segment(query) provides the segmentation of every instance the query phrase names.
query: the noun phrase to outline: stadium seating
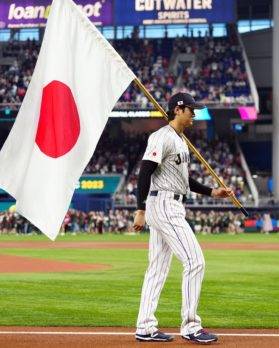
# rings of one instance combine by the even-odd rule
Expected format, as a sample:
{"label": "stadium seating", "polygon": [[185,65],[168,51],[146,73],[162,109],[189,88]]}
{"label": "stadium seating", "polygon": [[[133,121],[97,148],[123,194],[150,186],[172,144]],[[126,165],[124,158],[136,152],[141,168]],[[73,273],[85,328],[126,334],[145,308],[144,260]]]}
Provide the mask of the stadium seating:
{"label": "stadium seating", "polygon": [[39,42],[31,41],[27,41],[25,42],[9,42],[2,47],[2,56],[11,64],[4,65],[0,65],[0,104],[4,103],[20,104],[24,97],[33,73],[34,68],[37,60],[40,48]]}
{"label": "stadium seating", "polygon": [[[174,93],[178,90],[183,90],[191,93],[198,99],[208,104],[214,103],[226,105],[239,104],[248,104],[252,102],[240,46],[231,38],[211,38],[207,37],[185,38],[151,40],[135,39],[113,40],[112,44],[155,98],[163,104]],[[116,193],[114,197],[117,206],[136,206],[136,186],[140,160],[148,135],[126,134],[118,128],[114,134],[108,125],[100,140],[93,157],[86,168],[83,174],[107,174],[112,173],[125,175],[125,184],[122,191]],[[23,99],[29,84],[38,55],[40,47],[40,43],[33,41],[19,42],[15,41],[3,44],[1,51],[4,58],[10,60],[10,64],[0,66],[1,71],[0,86],[0,105],[11,103],[11,108],[15,105],[19,106]],[[209,162],[226,184],[234,188],[237,197],[241,199],[244,203],[251,198],[243,179],[244,175],[237,154],[233,152],[228,143],[217,139],[208,142],[204,134],[193,135],[193,142]],[[121,108],[144,108],[149,106],[146,97],[131,85],[122,96],[116,107]],[[193,178],[209,186],[214,186],[214,181],[202,170],[198,161],[192,156],[190,167],[190,173]],[[212,198],[204,197],[191,193],[188,204],[212,204],[216,203]]]}
{"label": "stadium seating", "polygon": [[174,41],[174,49],[179,52],[183,52],[190,61],[183,62],[178,66],[178,70],[182,76],[182,84],[186,91],[192,94],[196,99],[200,100],[209,105],[212,104],[235,104],[239,105],[252,103],[253,101],[250,94],[250,90],[241,49],[239,45],[230,38],[226,39],[222,38],[204,38],[189,41],[179,38]]}
{"label": "stadium seating", "polygon": [[111,119],[110,119],[97,145],[94,155],[85,169],[84,174],[122,174],[126,177],[134,166],[142,149],[145,145],[147,136],[134,133],[126,133],[120,129],[112,131],[113,124],[118,123]]}
{"label": "stadium seating", "polygon": [[[211,38],[207,37],[193,38],[184,38],[155,40],[133,39],[115,40],[111,42],[119,53],[147,88],[159,102],[163,103],[168,100],[171,95],[179,90],[184,90],[189,92],[198,99],[208,104],[237,105],[248,105],[253,104],[241,49],[237,42],[231,38]],[[0,92],[0,103],[21,103],[31,78],[40,47],[38,42],[33,41],[19,42],[14,41],[2,45],[2,57],[10,59],[10,63],[1,67]],[[131,85],[125,92],[118,103],[116,108],[127,108],[136,107],[145,108],[149,106],[147,98]]]}

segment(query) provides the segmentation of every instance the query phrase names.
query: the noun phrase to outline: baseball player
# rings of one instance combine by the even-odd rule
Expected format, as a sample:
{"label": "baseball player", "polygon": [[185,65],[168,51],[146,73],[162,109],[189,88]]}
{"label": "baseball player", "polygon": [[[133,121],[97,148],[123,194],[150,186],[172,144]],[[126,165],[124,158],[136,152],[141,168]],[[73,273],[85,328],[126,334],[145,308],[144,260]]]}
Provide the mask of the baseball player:
{"label": "baseball player", "polygon": [[149,265],[145,275],[142,292],[135,337],[140,341],[172,341],[173,337],[158,330],[158,322],[154,314],[156,310],[160,294],[166,279],[173,254],[182,262],[183,268],[182,293],[182,304],[181,313],[182,317],[181,332],[182,339],[205,344],[218,340],[217,336],[207,332],[201,327],[201,319],[197,314],[197,309],[204,272],[205,263],[202,251],[190,226],[185,219],[185,210],[183,204],[189,190],[197,193],[215,197],[227,197],[234,194],[232,189],[219,188],[215,189],[205,186],[192,179],[188,174],[189,151],[181,136],[186,127],[193,126],[194,110],[204,108],[202,104],[196,103],[192,96],[186,93],[177,93],[171,97],[168,106],[168,114],[169,124],[161,128],[150,135],[145,153],[143,157],[138,180],[138,186],[137,209],[134,221],[134,229],[139,232],[146,222],[150,227],[149,254]]}

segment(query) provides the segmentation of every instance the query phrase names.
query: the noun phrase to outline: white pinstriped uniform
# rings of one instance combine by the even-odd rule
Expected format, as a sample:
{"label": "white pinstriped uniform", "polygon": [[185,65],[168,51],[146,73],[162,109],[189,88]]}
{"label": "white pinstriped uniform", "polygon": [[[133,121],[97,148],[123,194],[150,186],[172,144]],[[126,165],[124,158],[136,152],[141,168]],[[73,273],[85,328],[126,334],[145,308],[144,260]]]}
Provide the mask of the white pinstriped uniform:
{"label": "white pinstriped uniform", "polygon": [[182,140],[171,126],[168,125],[161,128],[157,131],[151,134],[148,141],[148,145],[144,155],[143,160],[150,160],[160,164],[152,176],[150,190],[169,191],[180,194],[187,194],[189,189],[188,176],[189,151],[183,140]]}
{"label": "white pinstriped uniform", "polygon": [[141,300],[137,323],[137,334],[150,334],[158,330],[158,322],[154,314],[156,310],[160,294],[166,279],[173,254],[182,262],[183,268],[182,293],[182,303],[181,314],[182,318],[181,331],[182,335],[194,333],[201,329],[201,320],[197,313],[197,309],[204,272],[205,263],[202,251],[191,228],[185,219],[185,212],[181,195],[178,201],[174,199],[174,194],[187,194],[189,190],[188,174],[189,150],[182,139],[171,126],[167,125],[150,135],[147,148],[142,160],[150,160],[158,163],[158,167],[152,175],[150,191],[158,190],[157,196],[148,196],[146,203],[146,221],[150,228],[149,253],[149,265],[145,275],[142,291]]}

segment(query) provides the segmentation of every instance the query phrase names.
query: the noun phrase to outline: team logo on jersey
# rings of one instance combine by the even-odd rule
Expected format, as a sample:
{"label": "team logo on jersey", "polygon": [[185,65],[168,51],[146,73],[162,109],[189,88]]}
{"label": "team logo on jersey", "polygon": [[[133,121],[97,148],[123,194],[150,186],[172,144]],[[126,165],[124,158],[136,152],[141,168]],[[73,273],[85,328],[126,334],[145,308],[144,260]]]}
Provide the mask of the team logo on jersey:
{"label": "team logo on jersey", "polygon": [[176,155],[175,159],[175,163],[178,165],[182,163],[189,163],[190,160],[189,155],[187,152],[182,152],[184,153],[178,154]]}

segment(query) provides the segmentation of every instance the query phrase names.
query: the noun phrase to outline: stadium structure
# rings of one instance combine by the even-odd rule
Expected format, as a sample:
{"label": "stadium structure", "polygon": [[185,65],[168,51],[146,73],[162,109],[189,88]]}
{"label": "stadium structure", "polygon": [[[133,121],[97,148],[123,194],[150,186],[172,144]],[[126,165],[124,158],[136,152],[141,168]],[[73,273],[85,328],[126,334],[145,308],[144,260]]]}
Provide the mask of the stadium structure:
{"label": "stadium structure", "polygon": [[[113,0],[97,1],[76,0],[76,2],[114,47],[158,102],[166,109],[168,100],[173,93],[180,91],[188,92],[208,107],[196,114],[195,126],[186,134],[224,182],[235,190],[236,196],[251,213],[246,220],[230,202],[191,194],[188,198],[189,216],[197,232],[204,231],[208,233],[227,230],[238,232],[263,230],[266,219],[272,224],[267,232],[279,231],[279,170],[278,71],[276,67],[279,57],[279,36],[278,25],[273,25],[279,18],[279,5],[277,1],[266,0],[226,1],[177,1]],[[132,230],[133,213],[136,208],[137,175],[148,135],[167,122],[136,86],[130,85],[115,106],[93,156],[81,177],[63,226],[64,231],[86,230],[95,232]],[[12,4],[7,1],[0,0],[0,140],[2,146],[14,122],[32,76],[40,48],[50,4],[49,0],[41,1],[16,1]],[[27,233],[33,229],[30,223],[13,212],[15,201],[1,189],[0,196],[0,222],[2,231],[15,228],[19,232]],[[190,166],[190,175],[207,185],[217,185],[193,155]]]}

